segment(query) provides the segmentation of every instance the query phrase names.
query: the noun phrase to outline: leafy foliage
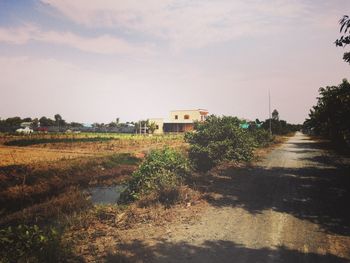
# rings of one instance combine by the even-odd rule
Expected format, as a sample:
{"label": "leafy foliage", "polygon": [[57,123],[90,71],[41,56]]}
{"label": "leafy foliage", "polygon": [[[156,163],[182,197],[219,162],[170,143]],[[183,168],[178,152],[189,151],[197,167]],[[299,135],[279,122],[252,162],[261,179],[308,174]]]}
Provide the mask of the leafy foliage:
{"label": "leafy foliage", "polygon": [[190,144],[189,157],[194,166],[194,168],[200,171],[207,171],[223,161],[247,161],[251,159],[253,155],[253,148],[254,142],[248,131],[240,128],[240,120],[235,117],[218,117],[211,114],[204,123],[197,123],[196,128],[196,132],[192,133],[187,133],[185,136],[185,140]]}
{"label": "leafy foliage", "polygon": [[[271,122],[271,128],[272,134],[281,135],[285,135],[289,133],[294,132],[301,129],[301,125],[296,125],[287,123],[285,120],[273,119],[272,117]],[[270,123],[270,119],[266,119],[262,125],[262,128],[266,129],[264,130],[269,130]]]}
{"label": "leafy foliage", "polygon": [[350,36],[348,35],[344,35],[347,34],[348,32],[349,27],[350,29],[350,20],[349,16],[345,15],[339,20],[340,28],[340,33],[345,32],[343,33],[345,34],[335,41],[336,46],[344,46],[348,44],[350,44]]}
{"label": "leafy foliage", "polygon": [[182,153],[170,148],[166,148],[158,150],[154,150],[149,153],[143,162],[133,174],[126,193],[127,196],[133,199],[137,199],[146,194],[153,192],[160,192],[166,188],[173,186],[179,185],[189,172],[189,167],[187,159]]}
{"label": "leafy foliage", "polygon": [[270,144],[273,140],[273,137],[268,130],[262,129],[250,129],[249,132],[253,139],[255,148],[256,147],[265,147]]}
{"label": "leafy foliage", "polygon": [[[350,30],[349,31],[350,25],[350,20],[349,16],[345,15],[340,19],[339,23],[340,25],[340,33],[344,32],[344,33],[340,38],[335,41],[336,46],[339,46],[344,47],[349,44],[350,44],[350,34],[349,36]],[[350,52],[346,52],[343,57],[344,61],[350,63]]]}
{"label": "leafy foliage", "polygon": [[63,255],[62,251],[60,249],[60,239],[57,231],[53,228],[45,231],[34,224],[34,226],[18,225],[20,226],[0,229],[0,254],[1,262],[58,262]]}
{"label": "leafy foliage", "polygon": [[305,120],[304,126],[309,130],[318,135],[322,135],[328,137],[333,141],[337,143],[342,143],[350,139],[350,84],[345,78],[339,86],[328,86],[324,88],[320,88],[319,91],[320,97],[318,97],[317,105],[310,110],[309,119]]}
{"label": "leafy foliage", "polygon": [[148,122],[147,126],[149,133],[153,134],[154,132],[157,128],[157,126],[155,122]]}

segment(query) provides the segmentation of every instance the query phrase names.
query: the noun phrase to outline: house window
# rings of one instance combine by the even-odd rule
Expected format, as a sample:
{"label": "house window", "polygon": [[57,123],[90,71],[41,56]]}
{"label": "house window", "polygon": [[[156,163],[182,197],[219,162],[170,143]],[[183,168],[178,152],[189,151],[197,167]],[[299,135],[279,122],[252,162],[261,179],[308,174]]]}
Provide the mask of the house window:
{"label": "house window", "polygon": [[184,115],[184,119],[187,120],[191,117],[188,115]]}
{"label": "house window", "polygon": [[158,124],[157,126],[156,124],[156,130],[160,129],[159,128]]}
{"label": "house window", "polygon": [[178,119],[178,115],[175,115],[175,119],[177,120]]}

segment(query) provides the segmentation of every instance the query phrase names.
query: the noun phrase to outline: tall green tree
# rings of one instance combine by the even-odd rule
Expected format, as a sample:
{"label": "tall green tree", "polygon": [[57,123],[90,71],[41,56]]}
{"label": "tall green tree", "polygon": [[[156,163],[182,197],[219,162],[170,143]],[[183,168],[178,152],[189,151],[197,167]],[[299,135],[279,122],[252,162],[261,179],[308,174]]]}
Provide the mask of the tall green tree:
{"label": "tall green tree", "polygon": [[343,79],[342,83],[337,86],[333,86],[321,87],[319,90],[320,97],[319,95],[317,103],[310,111],[309,118],[305,121],[304,126],[312,131],[316,134],[325,136],[337,143],[343,143],[350,140],[350,83],[345,79]]}
{"label": "tall green tree", "polygon": [[54,117],[55,121],[57,126],[60,127],[66,126],[66,122],[65,121],[61,116],[60,114],[55,114]]}

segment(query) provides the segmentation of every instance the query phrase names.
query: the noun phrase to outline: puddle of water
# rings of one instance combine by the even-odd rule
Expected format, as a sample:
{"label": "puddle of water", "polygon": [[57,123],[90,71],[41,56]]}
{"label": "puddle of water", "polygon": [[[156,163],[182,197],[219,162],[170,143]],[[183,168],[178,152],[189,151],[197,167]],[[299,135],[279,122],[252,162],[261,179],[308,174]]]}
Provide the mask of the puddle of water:
{"label": "puddle of water", "polygon": [[97,204],[116,204],[119,199],[121,194],[127,187],[126,185],[116,185],[112,186],[98,186],[89,188],[88,191],[90,194],[92,203]]}

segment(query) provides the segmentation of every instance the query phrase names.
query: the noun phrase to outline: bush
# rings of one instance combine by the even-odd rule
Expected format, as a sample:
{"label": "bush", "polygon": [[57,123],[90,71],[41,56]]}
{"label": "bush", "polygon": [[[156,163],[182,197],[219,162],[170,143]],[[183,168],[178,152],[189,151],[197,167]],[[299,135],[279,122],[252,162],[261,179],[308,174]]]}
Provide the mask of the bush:
{"label": "bush", "polygon": [[0,248],[1,246],[0,254],[1,262],[59,262],[63,252],[60,249],[60,241],[58,233],[55,229],[52,228],[46,231],[40,229],[37,225],[32,226],[20,225],[19,226],[0,229]]}
{"label": "bush", "polygon": [[164,189],[168,189],[179,185],[186,175],[188,174],[189,170],[188,162],[185,156],[181,153],[175,150],[169,148],[165,148],[160,150],[152,150],[136,171],[132,174],[132,178],[124,195],[132,199],[138,199],[142,196],[154,192],[161,193]]}
{"label": "bush", "polygon": [[270,132],[264,129],[254,129],[249,132],[252,137],[254,142],[254,146],[259,147],[264,147],[268,145],[273,141],[273,137],[270,133]]}
{"label": "bush", "polygon": [[253,156],[253,152],[254,140],[247,130],[240,128],[240,120],[235,117],[217,117],[212,115],[207,118],[206,122],[202,123],[197,123],[195,132],[185,134],[185,140],[190,144],[189,157],[196,170],[203,171],[207,171],[223,161],[249,161]]}
{"label": "bush", "polygon": [[[271,119],[271,128],[272,134],[281,135],[287,135],[287,134],[295,132],[301,129],[303,127],[300,125],[296,124],[292,124],[288,123],[284,120],[275,119]],[[261,127],[267,131],[269,131],[270,127],[270,119],[266,119],[263,123]]]}

